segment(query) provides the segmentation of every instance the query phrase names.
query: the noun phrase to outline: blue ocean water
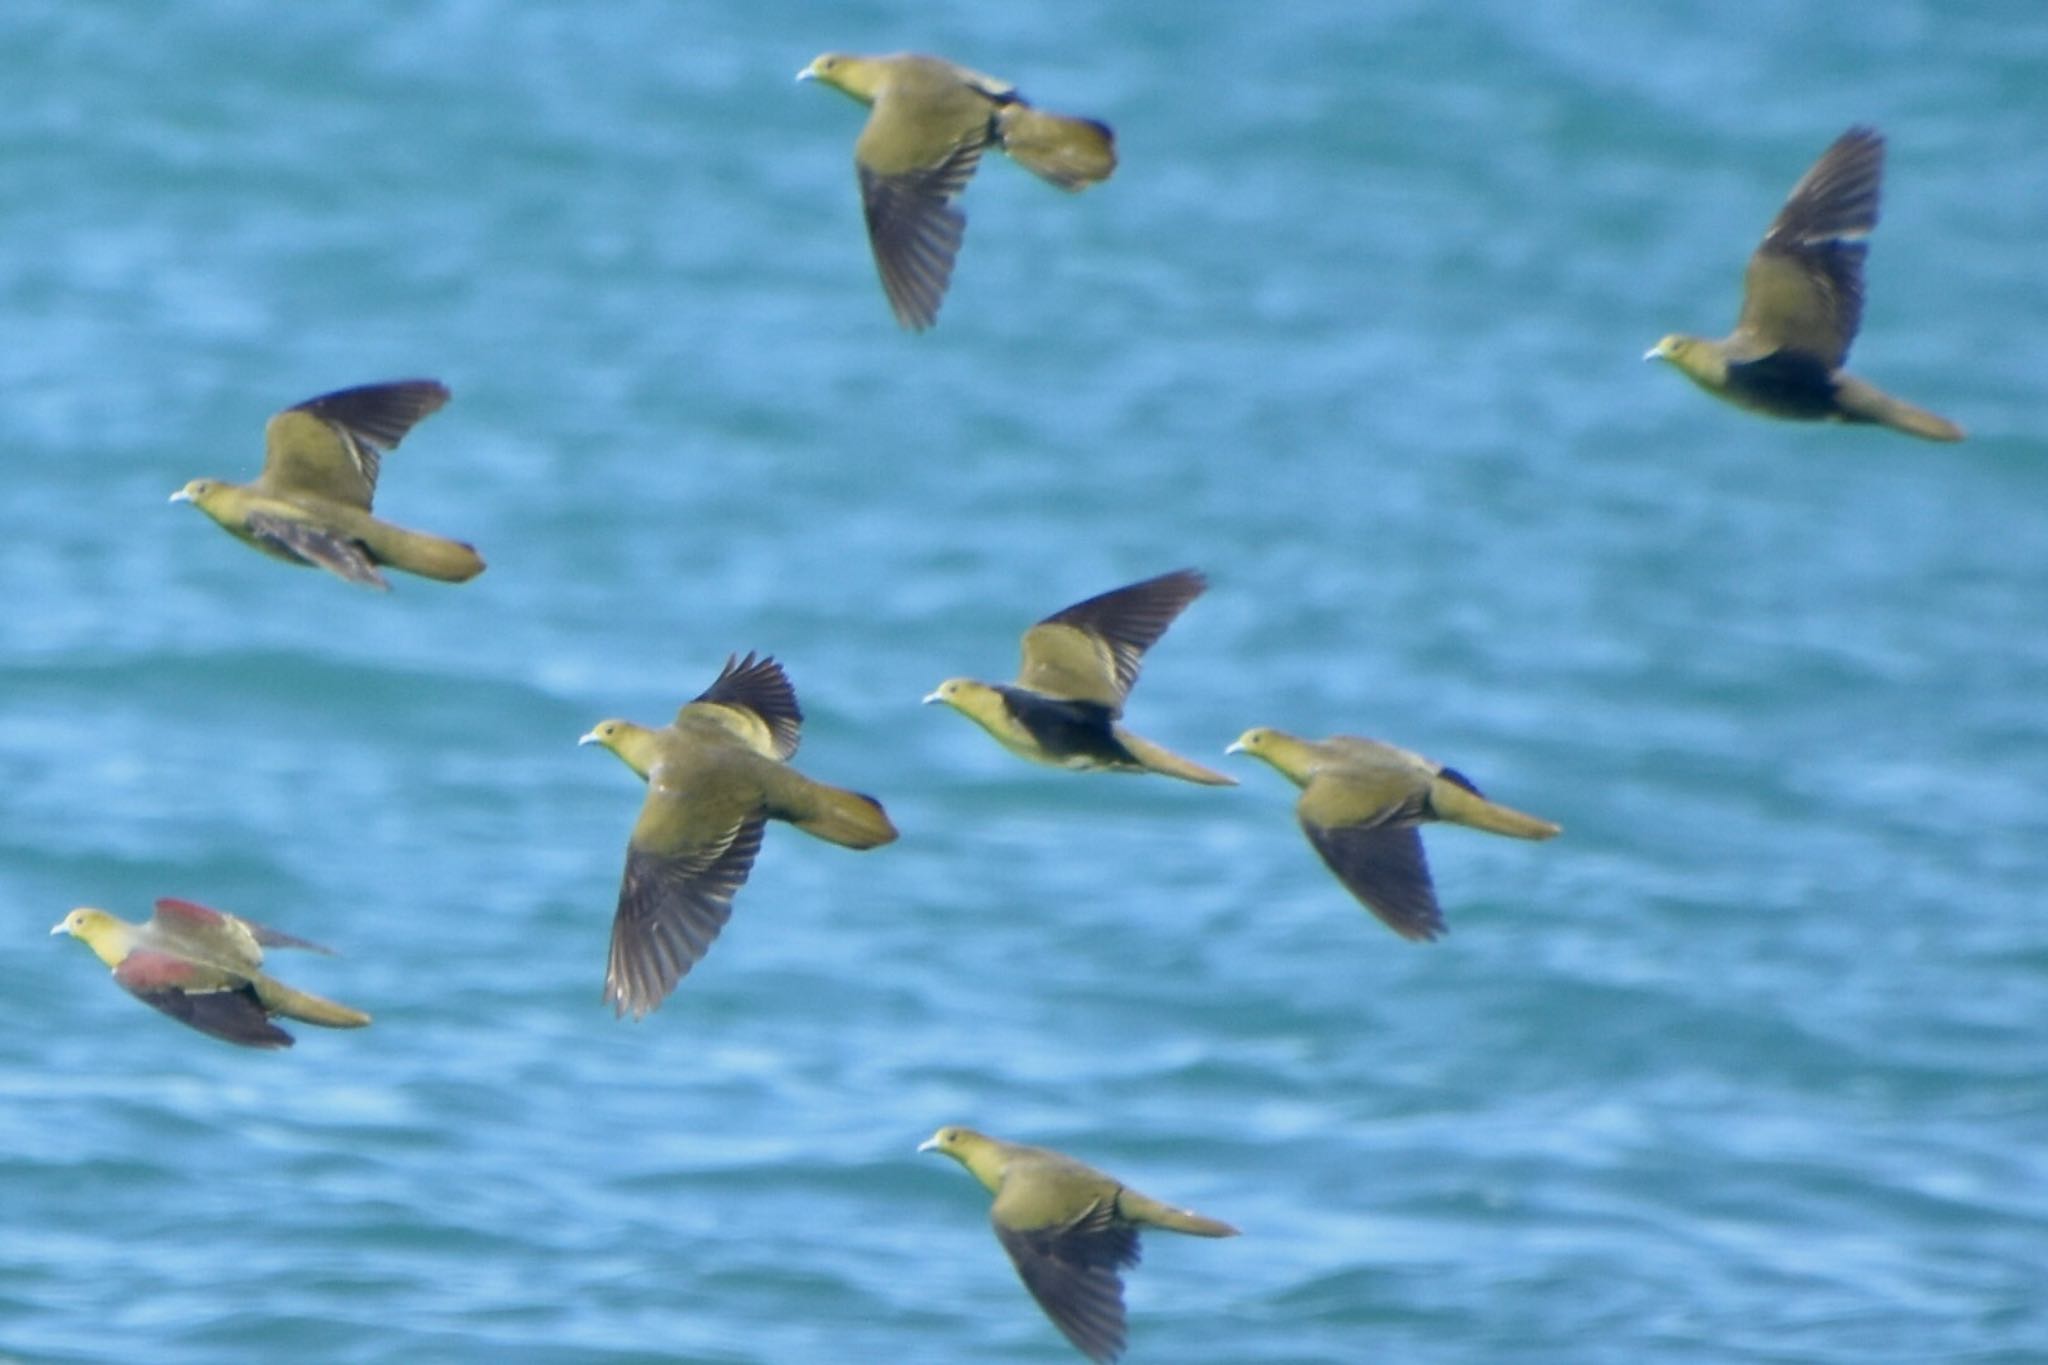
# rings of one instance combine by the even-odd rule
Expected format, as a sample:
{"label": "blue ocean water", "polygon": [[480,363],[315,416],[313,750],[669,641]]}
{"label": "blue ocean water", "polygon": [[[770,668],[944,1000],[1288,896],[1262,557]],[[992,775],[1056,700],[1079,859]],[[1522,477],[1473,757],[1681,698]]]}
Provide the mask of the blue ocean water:
{"label": "blue ocean water", "polygon": [[[2020,1362],[2048,1358],[2048,919],[2048,462],[2040,432],[2048,354],[2048,14],[2027,3],[1086,5],[392,3],[139,5],[18,0],[0,10],[0,449],[0,802],[0,1358],[25,1361],[1054,1362],[1075,1358],[1015,1282],[967,1175],[912,1148],[947,1121],[1053,1145],[1245,1229],[1228,1243],[1153,1235],[1129,1284],[1132,1362]],[[659,721],[746,648],[782,657],[809,713],[802,767],[886,800],[902,842],[859,855],[775,827],[724,939],[656,1016],[619,1024],[597,999],[636,779],[574,739],[604,715]],[[817,50],[938,50],[1119,129],[1118,176],[1074,199],[991,157],[962,201],[972,224],[939,328],[899,334],[875,283],[848,161],[860,110],[790,78]],[[1663,332],[1727,327],[1746,255],[1797,175],[1852,121],[1891,139],[1858,371],[1970,428],[1964,446],[1749,418],[1636,359]],[[380,512],[479,544],[490,571],[457,589],[404,578],[388,597],[261,559],[164,497],[190,477],[253,475],[268,413],[330,387],[420,373],[456,392],[386,463]],[[1006,677],[1023,626],[1075,598],[1188,563],[1215,583],[1154,652],[1129,714],[1140,732],[1241,776],[1237,791],[1032,769],[918,697],[948,674]],[[1428,840],[1453,933],[1426,949],[1397,942],[1342,892],[1300,838],[1279,776],[1219,752],[1250,724],[1377,735],[1437,756],[1567,832],[1538,847],[1442,828]],[[277,963],[287,980],[373,1010],[376,1026],[265,1055],[227,1048],[145,1011],[48,926],[77,903],[138,917],[161,894],[230,907],[344,951]]]}

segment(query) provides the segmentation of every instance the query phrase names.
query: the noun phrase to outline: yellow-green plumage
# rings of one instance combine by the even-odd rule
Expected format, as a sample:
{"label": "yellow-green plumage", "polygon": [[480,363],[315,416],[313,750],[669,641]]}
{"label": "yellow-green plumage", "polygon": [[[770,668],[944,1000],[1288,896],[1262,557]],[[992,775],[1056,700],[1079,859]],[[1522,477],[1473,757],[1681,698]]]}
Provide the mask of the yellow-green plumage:
{"label": "yellow-green plumage", "polygon": [[1376,740],[1347,736],[1311,741],[1265,726],[1245,731],[1227,750],[1261,758],[1303,789],[1296,810],[1305,835],[1344,886],[1402,938],[1430,941],[1446,931],[1417,826],[1427,822],[1447,821],[1517,838],[1544,840],[1561,833],[1559,825],[1490,801],[1461,773],[1409,751]]}
{"label": "yellow-green plumage", "polygon": [[368,1014],[286,985],[263,972],[264,947],[292,947],[327,953],[328,949],[248,920],[183,900],[158,899],[151,920],[138,924],[88,906],[72,910],[49,931],[79,938],[110,968],[117,983],[147,1004],[206,1034],[247,1047],[274,1048],[292,1046],[293,1037],[270,1022],[277,1015],[336,1029],[362,1027],[372,1022]]}
{"label": "yellow-green plumage", "polygon": [[1087,1357],[1099,1363],[1114,1360],[1124,1351],[1127,1335],[1121,1270],[1138,1263],[1140,1230],[1150,1226],[1213,1239],[1238,1235],[1228,1223],[1165,1204],[1128,1187],[1114,1177],[1050,1149],[1008,1142],[957,1125],[940,1128],[919,1150],[940,1152],[957,1160],[995,1196],[989,1213],[996,1234],[1025,1284],[1056,1327]]}
{"label": "yellow-green plumage", "polygon": [[802,716],[793,689],[776,660],[749,655],[731,659],[709,689],[680,709],[674,723],[656,729],[617,719],[602,721],[579,741],[608,748],[648,783],[648,793],[631,837],[612,935],[604,997],[618,1012],[639,1018],[656,1008],[708,949],[729,918],[732,898],[750,873],[768,819],[781,819],[821,839],[862,850],[892,842],[898,835],[879,802],[867,796],[814,781],[786,764],[798,746]]}
{"label": "yellow-green plumage", "polygon": [[284,562],[323,568],[347,580],[382,589],[390,586],[379,570],[383,566],[442,581],[461,582],[480,574],[485,564],[471,545],[390,524],[370,514],[383,452],[397,447],[410,427],[448,402],[449,391],[435,380],[411,380],[362,386],[322,395],[276,414],[267,425],[265,463],[259,478],[246,485],[205,478],[189,481],[171,500],[190,502],[238,539]]}
{"label": "yellow-green plumage", "polygon": [[869,235],[885,292],[901,326],[920,331],[935,323],[965,228],[965,217],[952,205],[989,147],[997,147],[1050,183],[1073,192],[1108,178],[1116,164],[1113,133],[1104,123],[1036,110],[1007,83],[936,57],[911,53],[877,56],[828,53],[815,58],[797,77],[830,85],[872,109],[856,144],[855,161]]}
{"label": "yellow-green plumage", "polygon": [[1206,578],[1194,570],[1179,570],[1098,595],[1053,614],[1024,633],[1019,676],[1013,684],[993,685],[966,678],[949,678],[923,700],[952,706],[1013,752],[1032,761],[1072,769],[1156,773],[1206,785],[1235,785],[1234,779],[1199,765],[1131,732],[1120,723],[1124,703],[1139,674],[1143,656],[1187,606],[1206,589]]}
{"label": "yellow-green plumage", "polygon": [[1857,127],[1844,132],[1798,182],[1749,261],[1743,304],[1733,333],[1719,341],[1677,333],[1662,338],[1644,358],[1665,360],[1708,393],[1751,410],[1782,418],[1879,424],[1928,440],[1958,441],[1965,433],[1951,421],[1888,394],[1842,369],[1860,324],[1863,304],[1863,270],[1870,235],[1878,222],[1884,139],[1873,129]]}

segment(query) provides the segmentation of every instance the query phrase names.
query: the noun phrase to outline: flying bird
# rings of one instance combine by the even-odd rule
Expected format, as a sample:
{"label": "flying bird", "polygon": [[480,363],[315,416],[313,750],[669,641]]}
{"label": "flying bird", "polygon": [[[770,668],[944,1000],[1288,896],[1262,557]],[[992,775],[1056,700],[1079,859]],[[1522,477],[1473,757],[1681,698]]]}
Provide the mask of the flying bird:
{"label": "flying bird", "polygon": [[1121,1271],[1139,1263],[1141,1229],[1151,1226],[1213,1239],[1238,1235],[1238,1230],[1225,1222],[1163,1204],[1074,1159],[1045,1148],[1007,1142],[963,1127],[949,1126],[940,1129],[917,1150],[940,1152],[958,1161],[995,1195],[990,1212],[994,1232],[1025,1284],[1051,1321],[1083,1355],[1096,1362],[1114,1361],[1125,1349],[1127,1333]]}
{"label": "flying bird", "polygon": [[953,204],[989,147],[999,148],[1040,177],[1064,190],[1077,191],[1107,178],[1117,165],[1112,129],[1099,121],[1045,112],[1027,103],[1011,84],[933,56],[905,53],[878,57],[828,53],[815,58],[796,78],[828,84],[872,109],[855,145],[855,164],[871,243],[886,295],[900,326],[919,332],[935,324],[965,228],[965,217]]}
{"label": "flying bird", "polygon": [[1522,839],[1546,840],[1562,832],[1559,825],[1487,800],[1463,774],[1412,752],[1376,740],[1345,736],[1312,742],[1272,728],[1260,727],[1245,731],[1226,751],[1261,758],[1303,789],[1295,810],[1306,837],[1341,883],[1397,934],[1409,940],[1434,940],[1446,931],[1418,828],[1423,823],[1447,821]]}
{"label": "flying bird", "polygon": [[1667,361],[1704,390],[1736,405],[1780,418],[1877,424],[1933,441],[1960,441],[1965,433],[1956,423],[1884,392],[1842,368],[1861,321],[1868,240],[1878,221],[1884,142],[1874,128],[1852,127],[1833,143],[1799,181],[1748,262],[1743,303],[1733,333],[1717,341],[1678,333],[1663,337],[1644,357]]}
{"label": "flying bird", "polygon": [[1185,568],[1100,594],[1052,614],[1023,634],[1021,668],[1015,683],[993,685],[966,678],[948,679],[922,701],[950,705],[989,732],[1003,746],[1032,761],[1064,768],[1157,773],[1207,785],[1236,785],[1234,779],[1188,760],[1127,730],[1120,722],[1125,701],[1140,672],[1142,657],[1187,606],[1207,588],[1205,576]]}
{"label": "flying bird", "polygon": [[706,952],[730,916],[732,899],[750,873],[768,819],[780,819],[823,839],[859,850],[885,845],[899,836],[875,798],[813,781],[787,764],[799,745],[802,714],[792,687],[778,662],[752,654],[732,657],[708,689],[681,708],[672,724],[654,729],[614,718],[601,722],[578,741],[607,748],[647,782],[648,792],[630,837],[611,941],[603,998],[619,1013],[642,1017],[655,1009]]}
{"label": "flying bird", "polygon": [[383,453],[396,448],[413,425],[448,402],[450,390],[435,380],[408,380],[349,388],[318,396],[277,413],[267,424],[264,466],[253,483],[239,484],[211,478],[194,479],[170,497],[172,502],[191,502],[232,535],[271,556],[295,564],[323,568],[351,582],[382,589],[390,586],[379,567],[387,567],[442,581],[462,582],[484,571],[484,561],[469,544],[399,527],[370,513]]}
{"label": "flying bird", "polygon": [[157,899],[152,917],[140,925],[88,906],[73,909],[49,931],[79,938],[111,969],[115,981],[145,1003],[199,1031],[231,1043],[258,1048],[289,1048],[294,1038],[270,1021],[279,1016],[328,1027],[356,1029],[372,1022],[368,1014],[285,985],[262,971],[265,947],[286,947],[329,953],[326,948],[239,917],[182,900]]}

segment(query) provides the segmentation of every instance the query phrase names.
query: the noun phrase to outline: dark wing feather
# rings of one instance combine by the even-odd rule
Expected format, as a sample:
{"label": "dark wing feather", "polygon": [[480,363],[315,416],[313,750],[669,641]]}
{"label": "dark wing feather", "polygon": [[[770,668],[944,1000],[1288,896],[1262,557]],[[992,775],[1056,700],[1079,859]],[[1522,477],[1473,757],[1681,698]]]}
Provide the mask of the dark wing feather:
{"label": "dark wing feather", "polygon": [[445,405],[451,395],[446,386],[435,380],[403,380],[353,387],[324,394],[295,405],[294,410],[306,412],[332,425],[342,434],[372,496],[379,476],[381,451],[396,448],[413,425]]}
{"label": "dark wing feather", "polygon": [[1401,937],[1418,941],[1434,940],[1446,931],[1419,832],[1413,825],[1359,824],[1326,827],[1303,815],[1300,823],[1309,841],[1346,888]]}
{"label": "dark wing feather", "polygon": [[[1101,641],[1108,648],[1118,700],[1127,696],[1139,674],[1144,653],[1156,643],[1183,610],[1207,589],[1207,577],[1194,569],[1181,569],[1106,592],[1072,605],[1044,619],[1039,625],[1067,625]],[[1019,681],[1030,687],[1031,652],[1027,635],[1025,669]]]}
{"label": "dark wing feather", "polygon": [[1855,126],[1835,141],[1797,183],[1752,258],[1738,331],[1750,332],[1766,344],[1812,353],[1833,369],[1841,365],[1860,326],[1864,292],[1863,273],[1870,235],[1878,222],[1884,143],[1876,130]]}
{"label": "dark wing feather", "polygon": [[767,727],[777,756],[787,761],[799,748],[803,715],[794,690],[781,665],[771,656],[758,657],[751,651],[742,658],[730,655],[721,673],[695,701],[744,708],[756,714]]}
{"label": "dark wing feather", "polygon": [[245,527],[253,538],[304,563],[326,569],[349,581],[388,591],[390,585],[358,542],[334,532],[303,522],[263,512],[254,512],[247,517]]}
{"label": "dark wing feather", "polygon": [[138,999],[194,1029],[237,1045],[261,1048],[291,1047],[294,1038],[270,1022],[270,1015],[248,982],[220,986],[217,973],[204,973],[205,986],[194,988],[187,984],[202,976],[195,965],[169,954],[140,950],[131,952],[113,972],[115,980]]}
{"label": "dark wing feather", "polygon": [[965,216],[950,204],[977,168],[985,143],[971,140],[956,147],[945,160],[932,168],[884,175],[857,163],[866,221],[883,288],[899,324],[919,332],[933,325],[949,283],[965,228]]}
{"label": "dark wing feather", "polygon": [[994,1231],[1024,1283],[1055,1326],[1090,1360],[1109,1363],[1122,1354],[1127,1337],[1121,1270],[1139,1263],[1139,1236],[1136,1227],[1117,1218],[1109,1204],[1095,1204],[1077,1220],[1058,1227],[1024,1230],[994,1222]]}
{"label": "dark wing feather", "polygon": [[637,1019],[654,1010],[705,953],[729,919],[732,899],[746,879],[760,848],[766,819],[753,815],[735,826],[721,842],[669,854],[633,844],[629,848],[612,934],[604,996],[621,1016],[630,1010]]}

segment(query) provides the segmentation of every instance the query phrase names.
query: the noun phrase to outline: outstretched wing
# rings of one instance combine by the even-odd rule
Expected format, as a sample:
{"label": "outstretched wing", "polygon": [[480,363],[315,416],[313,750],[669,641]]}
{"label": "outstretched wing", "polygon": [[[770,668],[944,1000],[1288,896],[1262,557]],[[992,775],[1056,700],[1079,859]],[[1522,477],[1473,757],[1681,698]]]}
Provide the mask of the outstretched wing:
{"label": "outstretched wing", "polygon": [[274,415],[266,429],[266,456],[259,486],[273,493],[311,495],[369,511],[374,495],[383,451],[396,448],[413,425],[448,402],[450,390],[435,380],[406,380],[348,388],[312,398]]}
{"label": "outstretched wing", "polygon": [[680,709],[677,720],[682,725],[692,714],[703,716],[732,731],[762,756],[787,761],[799,748],[803,715],[792,686],[780,664],[771,656],[758,657],[751,651],[743,657],[729,656],[721,673],[703,693]]}
{"label": "outstretched wing", "polygon": [[1206,577],[1193,569],[1181,569],[1098,595],[1058,611],[1024,633],[1018,685],[1056,697],[1099,703],[1119,712],[1141,669],[1143,654],[1156,643],[1179,614],[1207,588]]}
{"label": "outstretched wing", "polygon": [[1863,273],[1870,235],[1878,220],[1884,144],[1876,130],[1858,127],[1849,129],[1827,149],[1795,187],[1750,260],[1737,332],[1762,353],[1784,348],[1818,357],[1830,370],[1841,367],[1859,327],[1863,303]]}
{"label": "outstretched wing", "polygon": [[760,848],[766,818],[755,810],[725,816],[693,804],[660,766],[650,774],[648,795],[631,838],[613,928],[604,996],[621,1016],[629,1011],[638,1019],[655,1009],[706,952],[730,917],[732,899],[747,877]]}
{"label": "outstretched wing", "polygon": [[1137,1265],[1140,1255],[1138,1229],[1114,1216],[1113,1202],[1098,1202],[1069,1223],[1040,1229],[1015,1229],[992,1219],[995,1232],[1028,1289],[1057,1328],[1089,1359],[1101,1363],[1115,1360],[1124,1350],[1127,1332],[1121,1269]]}

